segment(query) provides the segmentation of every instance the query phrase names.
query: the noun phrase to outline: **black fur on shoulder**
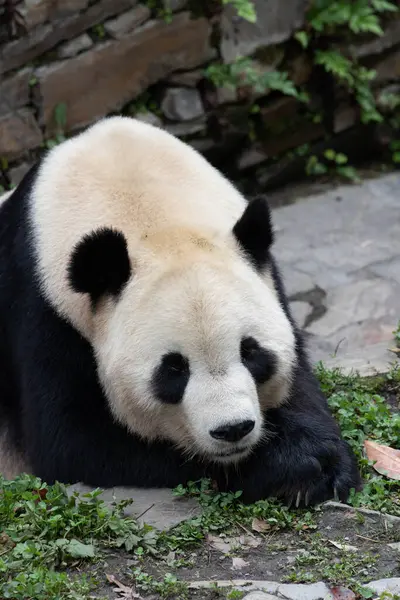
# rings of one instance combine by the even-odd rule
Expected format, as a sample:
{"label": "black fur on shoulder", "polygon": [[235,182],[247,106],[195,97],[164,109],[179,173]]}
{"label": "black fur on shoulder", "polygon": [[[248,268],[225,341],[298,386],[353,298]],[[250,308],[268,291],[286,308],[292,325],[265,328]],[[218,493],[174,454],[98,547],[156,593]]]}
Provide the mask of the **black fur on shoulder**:
{"label": "black fur on shoulder", "polygon": [[274,239],[273,231],[269,206],[265,198],[261,197],[257,197],[250,201],[243,214],[233,228],[233,233],[242,248],[254,266],[259,270],[263,269],[268,262],[270,248],[273,243]]}
{"label": "black fur on shoulder", "polygon": [[93,303],[105,294],[118,295],[128,280],[131,274],[131,267],[127,247],[127,242],[122,232],[109,228],[103,227],[85,236],[75,247],[72,253],[68,269],[68,275],[71,286],[76,292],[89,294]]}

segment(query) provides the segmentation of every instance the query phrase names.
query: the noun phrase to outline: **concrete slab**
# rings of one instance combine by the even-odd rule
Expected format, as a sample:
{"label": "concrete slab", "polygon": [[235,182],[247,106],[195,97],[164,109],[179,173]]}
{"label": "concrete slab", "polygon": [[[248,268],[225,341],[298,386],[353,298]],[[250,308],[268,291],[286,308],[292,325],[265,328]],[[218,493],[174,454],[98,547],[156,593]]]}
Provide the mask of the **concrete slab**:
{"label": "concrete slab", "polygon": [[275,254],[281,269],[287,291],[300,326],[304,325],[305,307],[298,302],[307,302],[307,296],[318,290],[319,303],[307,317],[304,328],[308,334],[310,355],[314,362],[321,360],[330,365],[367,372],[388,370],[397,357],[387,349],[394,345],[393,334],[400,317],[400,174],[395,173],[357,185],[346,185],[273,210],[273,220],[276,230]]}

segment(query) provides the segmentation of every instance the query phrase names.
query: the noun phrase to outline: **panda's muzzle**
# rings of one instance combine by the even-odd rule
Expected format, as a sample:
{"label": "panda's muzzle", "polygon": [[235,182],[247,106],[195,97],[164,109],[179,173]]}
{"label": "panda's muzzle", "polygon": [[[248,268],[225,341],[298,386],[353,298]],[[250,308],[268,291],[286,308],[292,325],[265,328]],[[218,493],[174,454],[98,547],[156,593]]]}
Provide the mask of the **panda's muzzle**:
{"label": "panda's muzzle", "polygon": [[235,443],[241,440],[246,436],[254,429],[255,425],[255,420],[244,420],[244,421],[228,424],[221,426],[216,429],[209,431],[210,435],[215,439],[227,442]]}

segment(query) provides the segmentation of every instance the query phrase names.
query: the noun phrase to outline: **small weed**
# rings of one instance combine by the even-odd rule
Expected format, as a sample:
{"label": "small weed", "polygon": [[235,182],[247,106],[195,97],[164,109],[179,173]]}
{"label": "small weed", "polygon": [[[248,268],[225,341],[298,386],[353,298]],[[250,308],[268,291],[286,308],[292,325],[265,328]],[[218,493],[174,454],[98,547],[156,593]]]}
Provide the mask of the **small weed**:
{"label": "small weed", "polygon": [[254,4],[251,0],[222,0],[223,5],[231,4],[235,9],[239,17],[240,17],[252,23],[256,23],[257,17],[256,12]]}
{"label": "small weed", "polygon": [[[2,566],[0,563],[0,591],[2,599],[9,598],[15,600],[42,600],[46,598],[69,600],[87,600],[89,593],[92,588],[92,582],[84,576],[78,577],[70,577],[64,572],[56,572],[40,567],[28,571],[18,573],[13,577],[6,576],[7,571],[2,572]],[[3,580],[3,575],[4,573],[5,579]]]}
{"label": "small weed", "polygon": [[240,600],[245,597],[245,592],[236,589],[232,589],[232,590],[228,592],[226,596],[227,600]]}
{"label": "small weed", "polygon": [[303,48],[314,47],[314,63],[321,66],[328,72],[332,74],[339,83],[344,85],[353,94],[361,109],[361,119],[363,123],[382,121],[383,117],[378,110],[370,84],[377,74],[373,71],[367,69],[351,58],[334,49],[325,50],[318,47],[318,40],[322,35],[328,38],[333,35],[347,31],[354,35],[369,34],[381,36],[383,32],[380,21],[382,14],[399,11],[396,4],[387,0],[359,0],[352,2],[345,0],[319,0],[312,3],[307,15],[307,30],[296,31],[295,38]]}
{"label": "small weed", "polygon": [[172,598],[178,600],[185,600],[188,596],[188,588],[187,583],[180,580],[174,575],[170,573],[166,573],[162,581],[158,581],[151,575],[143,571],[141,568],[138,567],[133,569],[132,573],[135,583],[135,587],[140,590],[146,592],[159,594],[162,599],[168,599]]}
{"label": "small weed", "polygon": [[349,499],[349,504],[358,507],[367,507],[395,515],[400,516],[400,482],[379,475],[372,469],[372,464],[364,455],[363,447],[365,439],[369,439],[388,446],[398,447],[400,436],[400,415],[391,411],[389,406],[383,395],[387,390],[400,398],[400,368],[394,367],[388,374],[372,378],[361,378],[355,375],[344,375],[338,370],[328,371],[320,364],[317,368],[317,374],[323,390],[327,396],[330,407],[338,421],[344,438],[349,442],[358,458],[359,464],[364,481],[364,487],[362,491],[356,494],[352,492]]}
{"label": "small weed", "polygon": [[[400,347],[400,322],[399,320],[397,327],[393,332],[393,333],[397,346]],[[399,147],[400,149],[400,145],[399,143]],[[400,160],[399,161],[400,163]]]}
{"label": "small weed", "polygon": [[330,173],[332,174],[336,174],[345,179],[347,179],[355,183],[359,183],[360,179],[355,168],[347,164],[348,160],[347,156],[345,154],[336,152],[332,149],[327,149],[324,153],[325,162],[320,161],[317,156],[313,155],[310,156],[306,164],[306,174],[312,176],[317,176]]}
{"label": "small weed", "polygon": [[245,57],[240,57],[230,64],[219,64],[215,63],[206,68],[205,72],[205,76],[213,82],[216,87],[223,87],[238,88],[243,87],[252,89],[256,93],[264,94],[271,90],[281,92],[282,94],[294,97],[301,101],[305,102],[309,99],[305,93],[299,91],[294,83],[290,78],[287,72],[281,71],[275,71],[261,72],[255,67],[251,58]]}
{"label": "small weed", "polygon": [[[45,598],[44,589],[49,597],[58,597],[49,592],[59,588],[65,591],[78,590],[76,598],[80,598],[78,592],[89,585],[87,581],[79,580],[77,584],[66,575],[55,570],[77,561],[91,561],[99,555],[99,539],[106,546],[123,548],[139,553],[156,553],[157,535],[152,528],[146,526],[142,528],[132,519],[124,518],[122,512],[126,502],[111,508],[99,499],[100,489],[81,496],[77,494],[68,495],[65,487],[60,484],[48,487],[38,478],[26,475],[9,482],[0,477],[0,528],[2,532],[0,540],[0,568],[0,597],[11,598]],[[10,590],[32,590],[24,595],[8,595]],[[59,597],[75,598],[71,591],[70,595]]]}
{"label": "small weed", "polygon": [[390,143],[390,149],[392,152],[392,161],[396,164],[400,164],[400,140],[395,140]]}
{"label": "small weed", "polygon": [[162,19],[167,23],[171,23],[173,15],[172,9],[171,9],[169,1],[157,0],[147,0],[145,3],[154,13],[156,17]]}
{"label": "small weed", "polygon": [[64,133],[65,131],[67,120],[67,107],[65,103],[59,103],[54,110],[54,121],[56,126],[55,137],[47,139],[44,143],[46,148],[50,149],[62,143],[66,138]]}
{"label": "small weed", "polygon": [[347,551],[338,549],[332,550],[326,546],[325,541],[317,534],[309,545],[307,550],[296,557],[294,565],[291,568],[292,572],[285,579],[290,582],[305,583],[313,582],[321,580],[330,582],[336,584],[341,584],[352,585],[368,579],[374,566],[376,559],[373,555],[369,554],[352,553]]}
{"label": "small weed", "polygon": [[181,524],[163,538],[163,545],[172,550],[187,548],[201,544],[207,533],[217,534],[222,533],[232,533],[242,528],[251,529],[252,520],[256,518],[266,522],[269,532],[290,529],[300,532],[312,530],[316,528],[315,520],[312,511],[292,511],[281,503],[273,499],[259,501],[252,505],[245,505],[240,502],[241,492],[231,493],[218,493],[214,491],[209,480],[202,480],[198,482],[190,483],[187,487],[179,486],[173,491],[176,496],[182,496],[193,497],[197,499],[202,509],[202,513],[197,517]]}
{"label": "small weed", "polygon": [[91,32],[96,41],[100,41],[104,40],[106,36],[106,32],[103,24],[97,24],[92,27]]}

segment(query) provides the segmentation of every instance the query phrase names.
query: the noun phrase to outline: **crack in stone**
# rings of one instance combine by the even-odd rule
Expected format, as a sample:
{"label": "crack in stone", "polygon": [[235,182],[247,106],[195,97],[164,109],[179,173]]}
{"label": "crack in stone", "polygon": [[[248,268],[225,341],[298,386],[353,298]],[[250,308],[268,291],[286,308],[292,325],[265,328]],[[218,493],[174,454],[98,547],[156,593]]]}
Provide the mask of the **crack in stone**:
{"label": "crack in stone", "polygon": [[327,295],[325,291],[317,285],[315,287],[309,290],[298,292],[289,296],[289,302],[298,301],[308,303],[311,307],[311,312],[306,318],[302,329],[305,329],[314,322],[322,318],[328,310],[325,301]]}

